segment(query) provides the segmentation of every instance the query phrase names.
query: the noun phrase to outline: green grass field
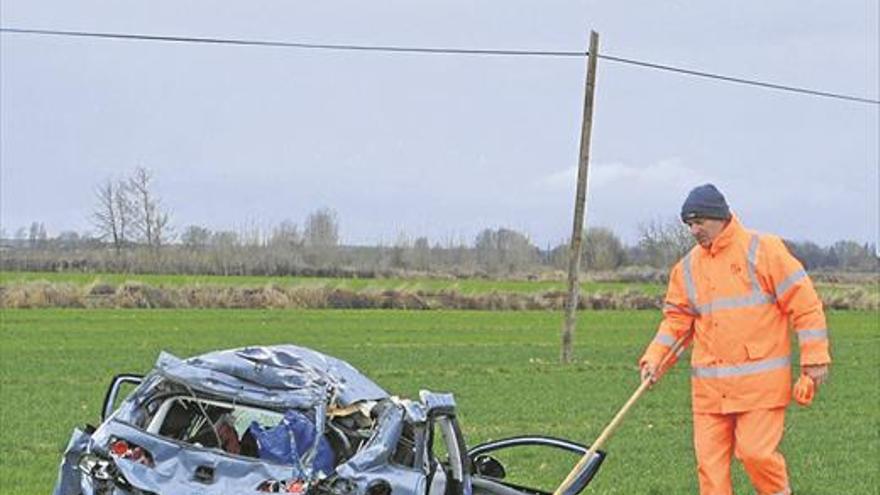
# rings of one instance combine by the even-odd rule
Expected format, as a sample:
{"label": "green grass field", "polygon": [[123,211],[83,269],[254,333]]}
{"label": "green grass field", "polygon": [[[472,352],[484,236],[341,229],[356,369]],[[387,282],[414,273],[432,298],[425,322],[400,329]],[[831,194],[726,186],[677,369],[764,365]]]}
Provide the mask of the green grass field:
{"label": "green grass field", "polygon": [[[574,366],[557,365],[561,314],[546,312],[409,312],[403,311],[3,310],[0,326],[0,492],[7,494],[48,493],[53,485],[61,455],[73,426],[96,421],[108,381],[117,372],[147,372],[161,349],[184,357],[210,350],[253,344],[298,343],[347,360],[395,394],[414,397],[421,388],[455,392],[468,444],[523,433],[556,435],[588,443],[596,436],[637,386],[636,361],[658,322],[658,312],[586,312],[580,316]],[[790,408],[784,446],[796,494],[876,494],[880,483],[880,403],[877,382],[880,359],[880,321],[876,312],[833,312],[829,314],[833,335],[834,365],[831,382],[821,393],[811,409]],[[638,404],[607,447],[609,458],[586,494],[680,494],[697,493],[692,450],[687,369],[680,365]],[[547,486],[566,472],[575,460],[524,458],[528,481]],[[739,466],[734,471],[737,493],[752,493]]]}

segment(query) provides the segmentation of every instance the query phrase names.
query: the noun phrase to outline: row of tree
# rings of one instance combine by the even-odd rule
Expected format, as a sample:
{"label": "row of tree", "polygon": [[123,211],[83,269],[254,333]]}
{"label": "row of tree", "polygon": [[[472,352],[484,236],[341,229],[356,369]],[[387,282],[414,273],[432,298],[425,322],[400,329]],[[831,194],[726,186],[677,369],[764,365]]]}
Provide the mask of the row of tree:
{"label": "row of tree", "polygon": [[[545,248],[537,247],[526,234],[508,228],[484,229],[470,242],[462,240],[431,243],[426,237],[411,237],[401,234],[393,244],[372,246],[340,246],[338,217],[331,209],[320,209],[309,214],[302,229],[289,219],[266,232],[254,227],[235,230],[212,230],[202,226],[189,225],[173,241],[165,236],[159,244],[133,240],[128,236],[123,244],[112,237],[101,238],[64,231],[56,237],[48,237],[44,226],[38,223],[18,231],[17,238],[3,240],[1,261],[4,269],[52,270],[69,268],[89,270],[235,274],[310,274],[317,270],[329,274],[378,273],[394,270],[445,273],[463,276],[484,275],[513,275],[567,269],[568,242]],[[639,242],[628,247],[608,228],[591,228],[586,231],[582,250],[582,266],[585,271],[612,271],[630,267],[651,267],[664,271],[694,245],[687,232],[672,221],[665,223],[654,221],[641,226]],[[808,242],[787,242],[790,249],[809,270],[868,272],[880,270],[880,260],[873,245],[842,240],[826,247]]]}
{"label": "row of tree", "polygon": [[[391,246],[340,246],[339,216],[332,209],[322,208],[308,214],[302,228],[291,219],[267,230],[253,226],[230,230],[214,230],[198,225],[185,226],[178,234],[171,226],[170,214],[154,190],[153,175],[145,168],[136,168],[128,178],[104,181],[96,188],[95,203],[90,215],[96,234],[88,235],[68,231],[50,239],[44,224],[37,222],[16,231],[14,239],[3,239],[2,269],[74,269],[125,271],[174,271],[182,273],[256,274],[347,273],[374,273],[395,270],[475,275],[514,275],[550,269],[566,270],[568,257],[568,241],[544,248],[537,247],[526,234],[509,228],[483,229],[470,243],[462,240],[431,244],[426,237],[412,238],[401,233]],[[606,228],[591,228],[586,231],[582,250],[582,268],[591,271],[612,271],[631,266],[652,267],[664,271],[693,247],[693,239],[685,226],[675,218],[665,221],[655,219],[640,225],[638,243],[627,247],[614,232]],[[807,242],[788,242],[789,247],[809,270],[879,271],[880,262],[874,245],[843,241],[825,247]]]}
{"label": "row of tree", "polygon": [[336,212],[326,207],[309,213],[302,232],[297,223],[291,220],[285,220],[265,234],[257,227],[244,228],[238,231],[232,230],[213,231],[203,226],[193,225],[187,226],[179,236],[180,245],[189,250],[202,250],[214,247],[243,246],[255,246],[285,248],[292,249],[333,247],[339,245],[339,226]]}

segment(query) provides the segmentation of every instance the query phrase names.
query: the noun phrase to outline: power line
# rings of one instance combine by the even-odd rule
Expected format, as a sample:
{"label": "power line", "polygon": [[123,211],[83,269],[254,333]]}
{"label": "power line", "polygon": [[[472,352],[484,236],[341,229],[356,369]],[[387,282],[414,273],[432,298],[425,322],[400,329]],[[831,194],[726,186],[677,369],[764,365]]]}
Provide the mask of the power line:
{"label": "power line", "polygon": [[833,98],[856,102],[872,104],[880,104],[880,100],[875,100],[859,97],[815,90],[760,81],[746,79],[675,67],[623,58],[607,55],[599,54],[597,58],[648,68],[669,71],[687,75],[715,79],[730,82],[784,91],[800,93],[815,96]]}
{"label": "power line", "polygon": [[[129,40],[230,45],[347,51],[365,51],[395,53],[503,56],[558,57],[585,57],[589,54],[585,51],[504,50],[498,49],[476,49],[390,46],[374,45],[324,44],[218,38],[168,36],[51,30],[8,28],[0,28],[0,32],[23,34]],[[681,74],[770,89],[860,103],[880,105],[879,100],[760,81],[642,61],[609,55],[599,54],[598,58],[620,63],[628,64],[650,69],[667,71]]]}
{"label": "power line", "polygon": [[480,55],[533,56],[562,57],[584,57],[586,52],[515,50],[470,49],[417,47],[349,45],[343,44],[322,44],[274,41],[260,41],[236,39],[166,36],[68,31],[0,28],[0,32],[27,34],[114,39],[190,43],[198,43],[232,45],[294,48],[354,51],[370,51],[400,53],[414,53]]}

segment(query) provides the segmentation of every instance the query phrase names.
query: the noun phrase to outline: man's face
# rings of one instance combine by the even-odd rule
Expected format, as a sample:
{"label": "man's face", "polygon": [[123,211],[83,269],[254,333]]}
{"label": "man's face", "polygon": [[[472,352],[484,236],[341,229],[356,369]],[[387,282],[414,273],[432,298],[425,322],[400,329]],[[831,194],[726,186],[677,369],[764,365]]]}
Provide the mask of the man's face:
{"label": "man's face", "polygon": [[714,241],[724,228],[727,222],[726,220],[703,218],[697,218],[686,221],[690,232],[698,243],[705,248],[709,248]]}

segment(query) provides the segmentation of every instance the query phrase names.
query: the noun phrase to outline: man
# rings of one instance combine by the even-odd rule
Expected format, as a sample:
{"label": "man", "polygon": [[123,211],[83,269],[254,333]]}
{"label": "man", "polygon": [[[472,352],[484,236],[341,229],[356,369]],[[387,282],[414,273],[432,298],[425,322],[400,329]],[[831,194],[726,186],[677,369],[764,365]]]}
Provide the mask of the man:
{"label": "man", "polygon": [[694,442],[701,495],[732,495],[730,468],[732,453],[741,461],[757,494],[791,494],[784,458],[777,449],[783,433],[785,408],[791,398],[790,327],[796,334],[799,342],[801,371],[819,385],[827,378],[830,361],[828,334],[822,304],[801,264],[789,253],[780,238],[745,230],[736,216],[732,215],[723,195],[710,183],[692,189],[682,207],[681,216],[698,244],[672,268],[663,312],[664,317],[655,337],[640,360],[642,379],[653,379],[662,358],[680,338],[692,339],[692,399]]}

